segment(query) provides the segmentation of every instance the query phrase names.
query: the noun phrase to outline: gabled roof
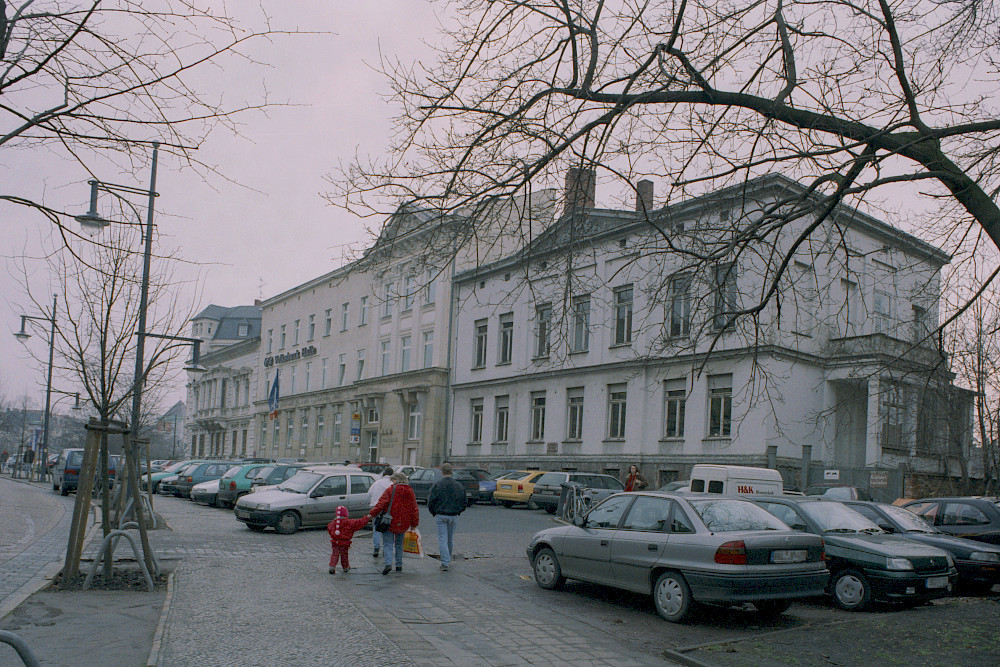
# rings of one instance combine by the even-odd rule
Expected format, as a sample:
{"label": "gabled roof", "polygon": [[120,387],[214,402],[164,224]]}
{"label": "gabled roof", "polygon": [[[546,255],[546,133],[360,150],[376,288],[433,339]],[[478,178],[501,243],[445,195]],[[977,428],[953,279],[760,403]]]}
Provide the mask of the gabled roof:
{"label": "gabled roof", "polygon": [[[204,319],[211,319],[218,323],[212,335],[212,340],[226,340],[251,339],[260,336],[261,316],[261,308],[257,306],[240,306],[228,308],[216,305],[210,305],[201,311],[193,320]],[[245,335],[239,335],[240,325],[247,325],[247,331]]]}

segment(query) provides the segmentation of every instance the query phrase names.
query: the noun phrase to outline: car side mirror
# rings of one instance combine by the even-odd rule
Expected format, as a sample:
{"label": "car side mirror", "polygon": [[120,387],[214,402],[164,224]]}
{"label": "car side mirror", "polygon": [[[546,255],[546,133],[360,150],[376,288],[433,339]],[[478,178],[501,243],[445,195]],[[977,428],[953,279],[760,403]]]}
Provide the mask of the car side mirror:
{"label": "car side mirror", "polygon": [[573,517],[573,525],[580,527],[585,527],[587,522],[585,517],[579,516]]}

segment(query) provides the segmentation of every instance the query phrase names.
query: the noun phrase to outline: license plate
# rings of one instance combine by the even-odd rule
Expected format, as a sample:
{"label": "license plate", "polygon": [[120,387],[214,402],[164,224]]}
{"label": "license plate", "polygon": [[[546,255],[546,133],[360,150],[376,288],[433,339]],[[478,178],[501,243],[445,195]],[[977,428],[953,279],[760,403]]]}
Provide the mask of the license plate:
{"label": "license plate", "polygon": [[805,562],[807,558],[807,550],[776,550],[771,552],[771,562],[778,564],[796,563]]}
{"label": "license plate", "polygon": [[946,588],[948,585],[948,576],[940,576],[938,577],[931,577],[927,579],[926,584],[926,589],[937,589]]}
{"label": "license plate", "polygon": [[512,488],[511,485],[507,484],[504,484],[500,486],[501,489],[505,489],[508,490]]}
{"label": "license plate", "polygon": [[235,512],[236,516],[241,517],[247,517],[249,516],[249,512],[245,510],[239,509],[238,508]]}

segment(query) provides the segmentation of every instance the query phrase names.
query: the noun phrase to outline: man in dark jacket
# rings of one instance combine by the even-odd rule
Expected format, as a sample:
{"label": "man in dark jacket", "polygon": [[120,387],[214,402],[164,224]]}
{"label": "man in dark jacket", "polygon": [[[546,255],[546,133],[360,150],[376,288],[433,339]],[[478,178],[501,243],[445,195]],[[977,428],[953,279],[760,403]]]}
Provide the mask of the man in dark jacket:
{"label": "man in dark jacket", "polygon": [[440,567],[441,571],[448,571],[453,549],[453,539],[458,517],[467,506],[465,491],[461,484],[452,478],[452,466],[448,463],[444,463],[441,467],[442,478],[430,488],[427,504],[429,511],[435,518],[438,533],[441,563]]}

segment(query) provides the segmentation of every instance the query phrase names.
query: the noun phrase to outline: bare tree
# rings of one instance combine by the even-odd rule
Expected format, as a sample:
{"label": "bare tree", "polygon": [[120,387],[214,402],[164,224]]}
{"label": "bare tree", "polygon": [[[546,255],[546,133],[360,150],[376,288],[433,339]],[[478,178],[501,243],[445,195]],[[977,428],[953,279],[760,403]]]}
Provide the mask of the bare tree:
{"label": "bare tree", "polygon": [[[215,126],[223,125],[237,131],[236,115],[262,106],[267,100],[226,100],[221,93],[207,93],[192,83],[201,71],[220,68],[235,59],[252,60],[245,48],[253,41],[275,35],[262,15],[263,31],[241,25],[226,15],[224,5],[176,0],[133,1],[129,0],[27,0],[17,3],[0,0],[0,148],[7,164],[15,164],[14,150],[45,149],[79,164],[92,175],[95,156],[117,155],[126,168],[147,162],[145,143],[155,140],[190,164],[203,167],[191,153]],[[63,214],[43,202],[0,187],[0,201],[32,207],[59,224]]]}

